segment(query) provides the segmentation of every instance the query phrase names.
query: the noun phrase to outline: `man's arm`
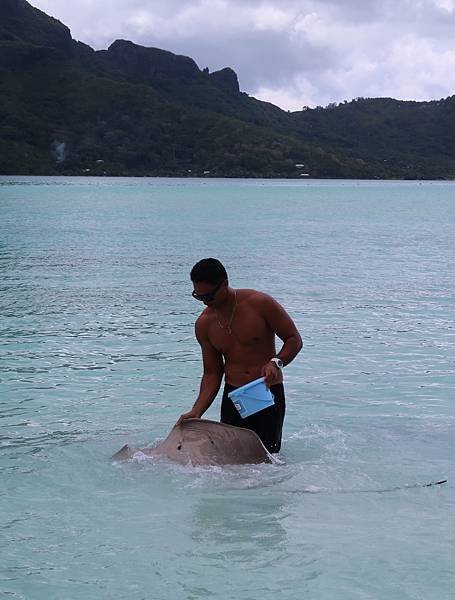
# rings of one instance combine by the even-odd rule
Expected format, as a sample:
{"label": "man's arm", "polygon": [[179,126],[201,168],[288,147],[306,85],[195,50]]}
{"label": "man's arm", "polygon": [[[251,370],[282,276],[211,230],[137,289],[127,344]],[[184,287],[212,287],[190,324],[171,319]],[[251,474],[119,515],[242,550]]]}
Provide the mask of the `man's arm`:
{"label": "man's arm", "polygon": [[[283,345],[276,356],[281,359],[285,366],[291,362],[297,355],[303,347],[302,339],[292,319],[283,307],[275,300],[272,297],[265,294],[260,295],[261,312],[267,323],[277,336],[283,341]],[[266,383],[270,386],[278,379],[279,373],[279,369],[272,361],[263,366],[262,374],[266,377]]]}
{"label": "man's arm", "polygon": [[203,316],[196,321],[195,331],[197,339],[201,347],[203,360],[203,375],[201,381],[199,394],[197,399],[190,411],[181,415],[176,424],[179,425],[183,420],[191,418],[200,418],[213,402],[219,390],[224,372],[224,362],[221,353],[213,347],[208,338],[207,333],[207,323]]}

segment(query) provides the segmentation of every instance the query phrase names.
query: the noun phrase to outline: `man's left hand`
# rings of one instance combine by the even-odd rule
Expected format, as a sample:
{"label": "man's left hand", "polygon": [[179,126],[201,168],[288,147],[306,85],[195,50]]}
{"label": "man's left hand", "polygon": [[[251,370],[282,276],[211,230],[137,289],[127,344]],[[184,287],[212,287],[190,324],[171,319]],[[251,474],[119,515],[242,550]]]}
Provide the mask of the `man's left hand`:
{"label": "man's left hand", "polygon": [[266,385],[270,388],[270,386],[274,384],[279,382],[280,370],[275,364],[274,362],[270,361],[265,365],[264,365],[261,372],[261,376],[265,377],[265,381]]}

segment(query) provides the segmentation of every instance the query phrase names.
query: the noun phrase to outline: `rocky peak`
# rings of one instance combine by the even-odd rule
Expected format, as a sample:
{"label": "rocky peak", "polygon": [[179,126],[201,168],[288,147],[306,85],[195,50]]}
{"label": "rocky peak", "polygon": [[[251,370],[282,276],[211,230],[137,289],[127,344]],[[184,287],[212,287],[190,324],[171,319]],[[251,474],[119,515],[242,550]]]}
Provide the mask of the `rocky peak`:
{"label": "rocky peak", "polygon": [[25,0],[0,0],[0,40],[11,41],[17,41],[37,46],[57,49],[62,53],[66,55],[71,54],[73,46],[70,30],[58,20],[48,16],[43,12],[33,7]]}
{"label": "rocky peak", "polygon": [[210,74],[210,78],[214,81],[221,87],[227,91],[235,93],[239,93],[240,92],[238,79],[237,75],[233,69],[227,67],[217,71]]}
{"label": "rocky peak", "polygon": [[167,77],[185,79],[185,80],[197,78],[201,73],[194,60],[188,57],[174,54],[171,52],[155,48],[149,48],[137,45],[132,42],[124,40],[116,40],[108,49],[106,53],[108,60],[116,66],[125,69],[128,73],[140,76],[152,81],[158,78]]}

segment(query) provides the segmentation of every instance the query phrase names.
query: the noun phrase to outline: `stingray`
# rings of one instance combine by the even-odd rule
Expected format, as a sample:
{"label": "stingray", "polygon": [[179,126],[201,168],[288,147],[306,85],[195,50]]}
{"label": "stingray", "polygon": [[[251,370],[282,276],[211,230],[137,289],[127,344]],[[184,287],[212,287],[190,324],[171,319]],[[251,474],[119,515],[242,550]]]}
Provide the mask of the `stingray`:
{"label": "stingray", "polygon": [[139,452],[147,456],[161,456],[171,461],[183,464],[190,464],[194,466],[205,465],[224,465],[273,463],[274,459],[264,446],[260,438],[254,431],[213,421],[201,419],[187,419],[178,426],[174,426],[167,438],[156,447],[139,449],[124,445],[111,459],[118,460],[130,459]]}

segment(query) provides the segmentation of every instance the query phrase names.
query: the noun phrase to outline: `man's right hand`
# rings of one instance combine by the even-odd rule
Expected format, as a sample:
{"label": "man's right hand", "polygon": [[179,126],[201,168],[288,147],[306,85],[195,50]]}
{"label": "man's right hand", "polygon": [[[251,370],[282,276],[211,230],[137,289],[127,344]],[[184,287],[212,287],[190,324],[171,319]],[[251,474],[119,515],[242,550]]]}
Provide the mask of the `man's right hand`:
{"label": "man's right hand", "polygon": [[201,418],[201,414],[193,408],[192,410],[188,412],[181,415],[175,425],[176,426],[178,426],[185,420],[193,418]]}

